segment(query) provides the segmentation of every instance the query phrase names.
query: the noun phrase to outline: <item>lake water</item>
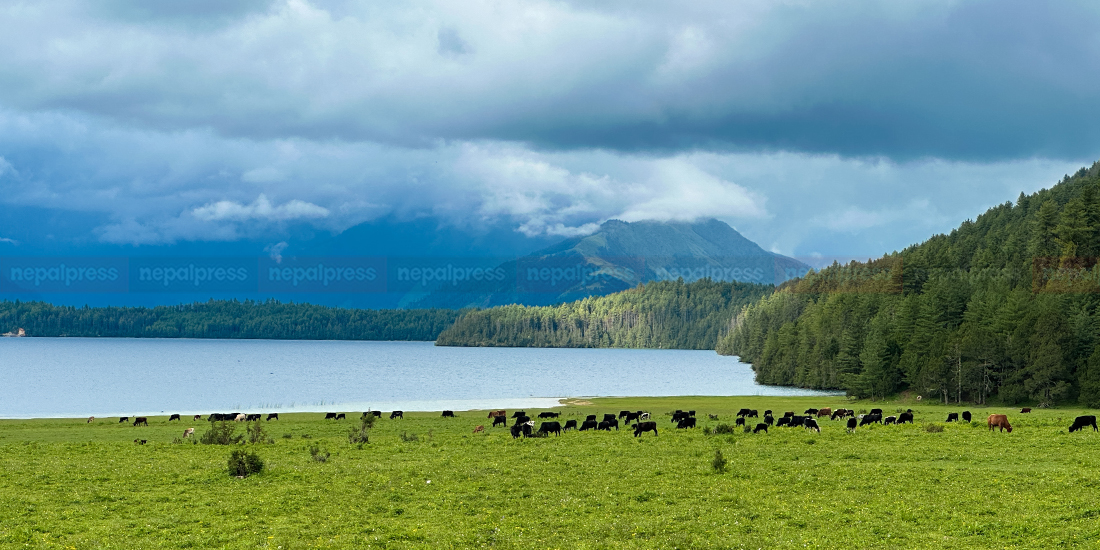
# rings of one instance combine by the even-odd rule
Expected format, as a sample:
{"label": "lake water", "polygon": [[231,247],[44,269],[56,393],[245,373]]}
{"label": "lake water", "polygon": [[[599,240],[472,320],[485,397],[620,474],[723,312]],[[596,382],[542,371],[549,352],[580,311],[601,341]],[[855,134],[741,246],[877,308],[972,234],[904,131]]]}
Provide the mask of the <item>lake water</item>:
{"label": "lake water", "polygon": [[708,395],[713,396],[768,395],[820,395],[830,393],[755,384],[750,365],[706,351],[610,349],[478,348],[437,347],[427,342],[47,338],[0,338],[0,418],[20,418],[146,415],[167,413],[202,414],[213,412],[304,412],[382,410],[422,410],[551,407],[564,397]]}

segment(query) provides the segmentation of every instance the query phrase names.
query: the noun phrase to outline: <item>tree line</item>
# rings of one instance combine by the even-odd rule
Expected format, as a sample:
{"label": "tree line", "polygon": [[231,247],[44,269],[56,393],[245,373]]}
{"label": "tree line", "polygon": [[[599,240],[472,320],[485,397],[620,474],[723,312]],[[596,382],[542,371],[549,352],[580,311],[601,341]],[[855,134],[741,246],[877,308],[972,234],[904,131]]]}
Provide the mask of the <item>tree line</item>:
{"label": "tree line", "polygon": [[0,301],[0,333],[24,328],[28,336],[181,338],[388,340],[432,341],[464,311],[443,309],[377,310],[350,309],[306,304],[282,303],[275,300],[261,301],[212,300],[207,302],[149,308],[141,307],[81,307],[57,306],[42,302]]}
{"label": "tree line", "polygon": [[470,311],[439,335],[436,345],[452,346],[564,347],[713,349],[736,311],[772,292],[773,286],[732,282],[718,282],[705,279],[689,283],[678,281],[655,281],[624,291],[604,296],[587,298],[554,306],[527,306],[513,305]]}
{"label": "tree line", "polygon": [[781,286],[775,293],[739,311],[717,346],[718,353],[735,354],[752,363],[760,383],[844,390],[850,395],[876,399],[906,391],[948,402],[985,403],[992,398],[1007,403],[1057,404],[1077,401],[1089,407],[1100,407],[1100,272],[1100,162],[1069,176],[1053,187],[995,207],[949,233],[872,261],[832,266]]}

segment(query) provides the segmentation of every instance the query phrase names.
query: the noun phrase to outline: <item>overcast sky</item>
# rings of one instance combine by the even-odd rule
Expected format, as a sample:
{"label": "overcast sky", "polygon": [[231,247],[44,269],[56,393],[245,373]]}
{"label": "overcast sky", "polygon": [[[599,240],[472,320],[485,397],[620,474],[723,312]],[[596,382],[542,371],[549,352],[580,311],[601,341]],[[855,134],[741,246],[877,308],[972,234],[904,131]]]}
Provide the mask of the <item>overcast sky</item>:
{"label": "overcast sky", "polygon": [[949,230],[993,205],[1048,186],[1100,156],[1100,2],[844,0],[651,2],[643,0],[564,2],[534,0],[353,2],[203,0],[190,2],[14,0],[0,4],[0,197],[6,213],[0,228],[0,254],[34,233],[106,243],[147,245],[269,237],[275,242],[290,223],[336,232],[385,215],[401,219],[429,216],[459,226],[504,221],[526,235],[578,235],[611,218],[627,220],[718,217],[767,249],[791,255],[879,255]]}

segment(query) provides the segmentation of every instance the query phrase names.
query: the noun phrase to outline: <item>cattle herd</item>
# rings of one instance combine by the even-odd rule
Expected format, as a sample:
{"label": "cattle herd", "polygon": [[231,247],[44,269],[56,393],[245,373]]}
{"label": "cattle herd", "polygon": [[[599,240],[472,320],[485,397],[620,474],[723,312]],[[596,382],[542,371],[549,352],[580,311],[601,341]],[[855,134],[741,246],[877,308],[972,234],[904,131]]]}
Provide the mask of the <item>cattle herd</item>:
{"label": "cattle herd", "polygon": [[[560,421],[561,412],[545,411],[536,415],[540,422],[536,430],[535,421],[522,410],[514,411],[510,418],[505,410],[493,410],[488,413],[488,419],[492,420],[491,427],[502,426],[508,428],[513,438],[559,436],[570,430],[583,431],[593,430],[604,431],[619,430],[620,423],[633,429],[633,436],[638,437],[649,431],[658,436],[658,425],[648,412],[622,410],[618,414],[606,413],[601,416],[590,414],[580,423],[575,419]],[[763,410],[763,418],[750,424],[749,419],[760,419],[759,410],[743,408],[736,413],[735,425],[747,432],[767,434],[770,427],[796,427],[821,432],[820,420],[825,417],[832,421],[843,420],[848,433],[872,424],[888,425],[914,423],[913,409],[885,417],[882,409],[876,408],[858,415],[854,410],[842,408],[808,408],[801,415],[789,410],[777,419],[771,410]],[[671,422],[678,429],[696,428],[696,410],[676,410],[671,415]],[[211,413],[206,421],[229,421],[244,422],[261,421],[262,414],[228,413]],[[987,420],[989,430],[1013,432],[1006,414],[990,414]],[[1099,432],[1095,416],[1077,416],[1068,430],[1074,432],[1089,427]],[[972,422],[972,415],[969,410],[961,413],[949,413],[945,422]],[[324,419],[337,421],[346,419],[346,413],[325,413]],[[138,416],[132,419],[132,426],[148,426],[148,417]],[[388,415],[391,420],[403,418],[403,411],[395,410]],[[381,417],[381,411],[368,411],[361,414],[361,419],[368,416]],[[456,418],[454,411],[445,410],[441,413],[443,418]],[[181,414],[171,414],[167,422],[181,421]],[[279,420],[279,413],[267,413],[266,420]],[[193,436],[195,428],[186,428],[184,438]],[[478,425],[473,433],[483,433],[486,426]],[[130,417],[120,417],[118,423],[131,423]],[[719,420],[718,415],[708,414],[709,420]],[[1031,413],[1031,408],[1023,408],[1020,413]],[[145,440],[137,439],[135,443],[144,444]],[[87,422],[92,423],[96,417],[89,417]],[[199,420],[202,415],[194,415],[194,420]],[[509,418],[515,421],[509,427]]]}

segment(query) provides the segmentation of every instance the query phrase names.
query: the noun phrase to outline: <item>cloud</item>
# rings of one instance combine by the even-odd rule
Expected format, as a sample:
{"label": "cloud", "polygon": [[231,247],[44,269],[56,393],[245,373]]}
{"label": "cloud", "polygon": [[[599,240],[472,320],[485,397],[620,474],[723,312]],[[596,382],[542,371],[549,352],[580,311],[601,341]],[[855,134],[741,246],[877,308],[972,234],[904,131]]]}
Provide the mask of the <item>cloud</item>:
{"label": "cloud", "polygon": [[289,245],[285,240],[277,243],[269,245],[264,248],[264,252],[268,252],[271,259],[275,261],[277,264],[281,264],[282,257],[282,253]]}
{"label": "cloud", "polygon": [[688,6],[614,1],[594,4],[543,0],[510,3],[476,0],[459,4],[429,0],[387,3],[284,0],[176,5],[120,0],[90,5],[59,0],[42,0],[29,10],[19,3],[0,8],[0,105],[24,112],[75,112],[143,130],[179,132],[207,129],[220,136],[257,140],[300,138],[319,141],[372,142],[395,146],[430,147],[442,142],[520,142],[541,150],[604,150],[665,155],[698,150],[765,153],[782,150],[906,161],[931,157],[980,163],[1031,157],[1074,159],[1093,156],[1100,147],[1100,127],[1080,123],[1100,115],[1100,72],[1083,69],[1095,65],[1098,53],[1094,36],[1100,8],[1091,3],[903,1],[868,4],[860,0],[797,2],[703,0]]}
{"label": "cloud", "polygon": [[263,193],[257,198],[252,204],[244,205],[236,202],[225,200],[195,208],[191,213],[194,217],[204,221],[240,221],[257,220],[280,221],[327,217],[330,213],[328,209],[295,198],[279,206],[274,206]]}
{"label": "cloud", "polygon": [[20,244],[19,241],[9,238],[4,237],[0,237],[0,243],[5,243],[17,246]]}

